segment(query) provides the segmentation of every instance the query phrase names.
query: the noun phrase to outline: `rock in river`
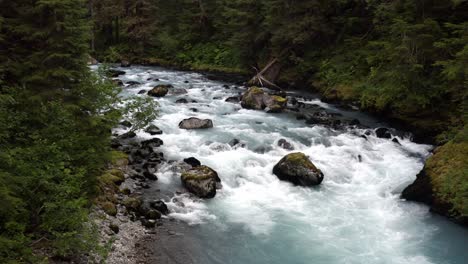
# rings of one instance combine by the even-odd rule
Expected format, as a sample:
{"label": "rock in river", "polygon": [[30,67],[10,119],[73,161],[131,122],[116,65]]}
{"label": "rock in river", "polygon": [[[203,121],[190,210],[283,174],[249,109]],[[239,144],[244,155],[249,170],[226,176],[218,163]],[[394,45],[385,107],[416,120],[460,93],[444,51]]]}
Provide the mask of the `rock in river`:
{"label": "rock in river", "polygon": [[158,135],[163,133],[158,127],[154,125],[152,125],[148,126],[145,130],[145,132],[151,135]]}
{"label": "rock in river", "polygon": [[163,97],[168,94],[169,88],[172,88],[172,85],[158,85],[151,89],[152,90],[148,91],[148,95],[150,96],[157,97]]}
{"label": "rock in river", "polygon": [[257,87],[251,87],[242,95],[241,102],[241,106],[246,109],[263,110],[265,109],[268,112],[273,112],[275,113],[283,111],[285,108],[287,103],[287,99],[283,97],[275,95],[271,95],[264,92],[261,88]]}
{"label": "rock in river", "polygon": [[291,182],[296,185],[308,186],[317,185],[321,183],[324,177],[322,172],[311,162],[305,154],[297,152],[289,154],[284,157],[275,165],[273,169],[273,173],[281,180],[287,181]]}
{"label": "rock in river", "polygon": [[182,120],[179,124],[179,128],[184,129],[202,129],[211,128],[213,127],[213,123],[212,120],[208,119],[201,119],[193,117],[190,117],[192,118]]}
{"label": "rock in river", "polygon": [[191,169],[186,171],[182,173],[181,178],[182,183],[187,190],[201,198],[213,198],[216,194],[217,185],[220,185],[220,179],[218,176],[217,172],[210,168],[202,165]]}

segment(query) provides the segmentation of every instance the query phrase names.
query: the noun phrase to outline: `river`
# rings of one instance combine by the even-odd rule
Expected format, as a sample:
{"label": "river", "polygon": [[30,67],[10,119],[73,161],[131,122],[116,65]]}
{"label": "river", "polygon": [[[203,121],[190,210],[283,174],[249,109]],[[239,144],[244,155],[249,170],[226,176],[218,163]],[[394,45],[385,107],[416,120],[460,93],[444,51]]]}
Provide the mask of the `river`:
{"label": "river", "polygon": [[[374,133],[364,138],[360,135],[386,124],[362,112],[343,110],[306,94],[310,99],[299,99],[311,109],[319,109],[338,114],[342,120],[357,119],[368,128],[354,128],[334,129],[319,125],[308,125],[302,120],[297,120],[295,113],[272,114],[259,111],[242,109],[238,103],[225,102],[226,97],[237,96],[247,88],[233,84],[211,80],[199,73],[175,71],[156,67],[135,66],[121,69],[127,72],[119,78],[125,82],[136,81],[142,84],[124,88],[123,96],[135,95],[142,89],[148,90],[158,83],[167,83],[187,90],[186,94],[168,96],[156,99],[160,106],[160,117],[153,122],[165,133],[159,136],[164,142],[161,150],[169,161],[195,157],[218,172],[223,184],[215,198],[208,200],[195,199],[181,190],[180,173],[173,169],[174,163],[170,162],[162,165],[157,174],[159,179],[148,192],[161,191],[171,211],[170,217],[181,220],[190,225],[190,236],[194,242],[192,255],[194,263],[209,264],[249,264],[370,263],[464,263],[468,258],[468,231],[442,217],[430,213],[427,206],[402,200],[400,196],[402,190],[414,180],[433,146],[414,143],[407,134],[394,131],[399,143],[376,137]],[[278,180],[272,173],[273,166],[286,154],[299,151],[307,154],[311,160],[326,175],[320,186],[309,188],[295,186]],[[213,119],[214,128],[205,130],[180,130],[177,125],[182,119],[193,117]],[[285,150],[277,145],[278,139],[285,139],[293,145],[294,151]],[[239,139],[245,147],[233,147],[228,144],[233,139]],[[197,101],[186,104],[175,104],[176,100],[183,98]],[[140,131],[137,136],[146,140],[152,136]]]}

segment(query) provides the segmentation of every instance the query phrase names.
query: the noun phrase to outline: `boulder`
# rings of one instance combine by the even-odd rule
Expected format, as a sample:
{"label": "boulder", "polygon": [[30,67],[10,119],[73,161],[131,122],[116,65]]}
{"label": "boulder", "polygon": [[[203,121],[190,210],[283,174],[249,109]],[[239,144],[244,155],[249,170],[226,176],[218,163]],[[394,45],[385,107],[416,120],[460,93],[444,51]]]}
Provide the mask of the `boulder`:
{"label": "boulder", "polygon": [[163,133],[157,126],[153,125],[149,125],[145,130],[145,132],[151,135],[158,135]]}
{"label": "boulder", "polygon": [[201,119],[193,117],[190,117],[192,118],[182,120],[179,124],[179,128],[184,129],[202,129],[211,128],[213,127],[213,123],[212,120],[208,119]]}
{"label": "boulder", "polygon": [[228,144],[233,148],[243,148],[247,145],[238,139],[235,138],[231,140]]}
{"label": "boulder", "polygon": [[141,144],[143,148],[148,148],[150,149],[160,147],[162,144],[163,146],[163,141],[161,139],[157,138],[153,138],[149,140],[142,141]]}
{"label": "boulder", "polygon": [[289,143],[285,138],[284,140],[283,138],[279,140],[277,144],[282,148],[288,150],[294,150],[294,148],[291,143]]}
{"label": "boulder", "polygon": [[307,186],[317,185],[321,183],[324,177],[323,173],[311,162],[305,154],[298,152],[289,154],[284,157],[275,165],[273,169],[273,173],[281,180],[290,182],[296,185]]}
{"label": "boulder", "polygon": [[165,85],[161,84],[156,86],[152,89],[149,92],[148,90],[148,94],[149,96],[158,97],[164,97],[169,92],[169,88],[172,88],[172,85]]}
{"label": "boulder", "polygon": [[148,91],[144,90],[141,90],[137,93],[140,94],[144,94]]}
{"label": "boulder", "polygon": [[377,128],[375,131],[376,136],[379,138],[381,138],[390,139],[392,136],[389,130],[389,129],[381,127],[382,128]]}
{"label": "boulder", "polygon": [[121,63],[121,67],[130,67],[131,65],[131,63],[127,60],[122,60]]}
{"label": "boulder", "polygon": [[201,198],[213,198],[216,194],[217,185],[220,185],[220,179],[216,171],[206,166],[198,166],[182,173],[181,178],[182,183],[187,190],[192,193]]}
{"label": "boulder", "polygon": [[142,83],[135,81],[129,81],[125,83],[126,85],[133,86],[139,85]]}
{"label": "boulder", "polygon": [[126,72],[124,71],[112,69],[111,69],[107,71],[109,72],[108,73],[111,77],[115,77],[114,78],[119,76],[122,75],[126,74]]}
{"label": "boulder", "polygon": [[189,158],[184,159],[184,162],[192,166],[192,167],[196,167],[201,165],[201,162],[197,159],[193,157],[189,157]]}
{"label": "boulder", "polygon": [[264,91],[260,88],[256,87],[250,87],[242,96],[241,101],[241,105],[242,107],[247,109],[262,110],[266,107],[263,100],[264,100],[264,95],[265,95]]}
{"label": "boulder", "polygon": [[169,210],[167,206],[164,202],[165,201],[159,200],[154,200],[149,203],[151,208],[152,208],[158,211],[162,214],[165,215],[169,214]]}
{"label": "boulder", "polygon": [[224,101],[227,102],[234,103],[238,103],[240,100],[240,98],[236,96],[232,96],[234,97],[229,97]]}
{"label": "boulder", "polygon": [[181,104],[187,104],[188,102],[188,100],[184,98],[176,100],[176,102],[174,103]]}
{"label": "boulder", "polygon": [[265,109],[267,112],[276,113],[280,112],[284,110],[287,104],[287,99],[283,97],[276,95],[271,95],[264,92],[261,88],[257,87],[251,87],[242,95],[241,102],[241,106],[246,109],[263,110]]}
{"label": "boulder", "polygon": [[119,136],[119,139],[127,139],[134,138],[136,137],[136,133],[134,131],[130,131],[128,132],[123,134]]}
{"label": "boulder", "polygon": [[276,95],[269,95],[264,97],[264,101],[266,106],[266,109],[265,110],[269,113],[277,113],[282,112],[285,108],[287,104],[287,99],[283,97]]}

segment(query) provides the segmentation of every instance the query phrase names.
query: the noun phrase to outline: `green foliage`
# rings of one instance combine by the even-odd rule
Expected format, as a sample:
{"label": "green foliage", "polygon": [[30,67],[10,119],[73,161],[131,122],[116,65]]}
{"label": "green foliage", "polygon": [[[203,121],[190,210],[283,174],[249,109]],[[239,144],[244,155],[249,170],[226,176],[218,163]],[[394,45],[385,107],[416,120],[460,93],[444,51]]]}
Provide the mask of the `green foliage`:
{"label": "green foliage", "polygon": [[90,198],[95,195],[97,188],[97,176],[108,161],[110,130],[120,120],[120,112],[115,106],[119,102],[118,91],[102,72],[92,73],[86,66],[87,48],[89,39],[85,0],[42,0],[38,1],[0,1],[2,47],[0,51],[2,78],[0,93],[0,194],[2,204],[0,211],[0,263],[38,263],[40,259],[32,255],[32,247],[48,247],[55,255],[66,256],[99,249],[95,229],[88,221]]}
{"label": "green foliage", "polygon": [[157,118],[158,114],[157,107],[158,109],[158,103],[150,97],[135,97],[137,96],[131,98],[127,98],[123,112],[124,116],[132,123],[131,131],[136,131],[144,128],[150,124],[154,120]]}
{"label": "green foliage", "polygon": [[436,199],[450,205],[451,207],[451,212],[454,217],[468,217],[468,204],[466,203],[468,200],[468,162],[466,158],[468,155],[468,126],[465,126],[456,136],[453,140],[438,149],[434,155],[427,162],[426,167],[426,171],[430,178],[436,195]]}

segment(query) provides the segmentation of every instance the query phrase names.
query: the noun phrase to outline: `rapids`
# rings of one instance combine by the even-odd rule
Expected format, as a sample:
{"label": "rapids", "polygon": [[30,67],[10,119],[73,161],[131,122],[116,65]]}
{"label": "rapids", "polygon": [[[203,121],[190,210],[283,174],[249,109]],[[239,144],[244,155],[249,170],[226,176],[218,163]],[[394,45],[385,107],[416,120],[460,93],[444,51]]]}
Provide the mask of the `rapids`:
{"label": "rapids", "polygon": [[[221,263],[243,264],[252,263],[304,264],[313,263],[462,263],[468,259],[468,231],[443,218],[429,213],[427,206],[402,200],[400,196],[401,191],[414,180],[433,146],[413,143],[407,134],[395,132],[400,144],[371,135],[365,139],[361,137],[367,129],[352,128],[337,130],[318,125],[306,125],[303,120],[296,120],[294,113],[270,114],[260,111],[242,109],[239,104],[224,102],[227,97],[239,95],[246,87],[207,79],[203,74],[170,70],[161,68],[136,66],[122,69],[127,73],[119,77],[123,82],[136,81],[142,84],[124,88],[122,96],[135,95],[142,89],[148,90],[158,83],[168,83],[187,90],[187,94],[168,96],[156,99],[160,106],[160,117],[153,122],[165,133],[158,136],[165,142],[161,149],[169,161],[195,157],[218,172],[224,186],[212,200],[192,199],[187,193],[176,194],[176,190],[181,190],[180,173],[174,171],[172,163],[163,164],[157,174],[158,178],[150,192],[161,189],[172,212],[169,216],[183,221],[192,226],[192,236],[197,242],[193,250],[194,263],[208,264]],[[290,142],[296,151],[305,152],[326,177],[320,186],[311,188],[298,187],[278,180],[272,173],[273,165],[289,152],[276,144],[281,137]],[[343,119],[359,119],[361,123],[371,128],[387,125],[363,113],[338,109],[315,98],[303,102],[342,115]],[[213,119],[214,129],[189,131],[178,129],[178,122],[191,116]],[[245,147],[233,148],[227,143],[235,138],[245,143]],[[175,104],[176,99],[196,100],[197,103]],[[152,136],[140,131],[137,136],[146,140]],[[156,77],[159,81],[147,80]]]}

